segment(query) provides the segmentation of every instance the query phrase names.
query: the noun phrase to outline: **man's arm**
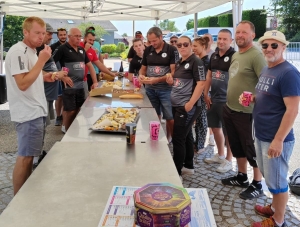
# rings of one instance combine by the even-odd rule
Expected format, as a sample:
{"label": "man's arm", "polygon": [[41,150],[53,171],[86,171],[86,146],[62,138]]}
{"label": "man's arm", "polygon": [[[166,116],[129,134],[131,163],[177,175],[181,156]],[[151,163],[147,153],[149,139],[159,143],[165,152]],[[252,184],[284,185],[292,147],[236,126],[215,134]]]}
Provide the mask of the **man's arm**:
{"label": "man's arm", "polygon": [[[36,63],[30,71],[26,73],[23,73],[14,75],[15,80],[18,87],[21,91],[26,91],[35,81],[37,79],[45,64],[47,62],[51,55],[51,49],[50,47],[45,45],[45,48],[41,51],[40,51],[37,62]],[[54,80],[52,79],[50,74],[47,74],[49,75],[45,78],[44,76],[44,80],[48,82],[53,82]]]}
{"label": "man's arm", "polygon": [[97,76],[96,78],[96,73],[93,66],[91,62],[90,62],[86,63],[86,64],[89,70],[91,77],[93,81],[92,89],[96,88],[97,86],[98,88]]}
{"label": "man's arm", "polygon": [[104,62],[101,52],[99,52],[99,54],[98,58],[101,63],[104,64]]}
{"label": "man's arm", "polygon": [[298,96],[288,96],[290,97],[285,97],[283,98],[286,109],[285,113],[283,116],[281,123],[277,132],[273,140],[270,145],[268,152],[269,157],[273,158],[281,155],[283,147],[283,142],[286,137],[292,128],[292,127],[297,116],[298,112],[300,97]]}
{"label": "man's arm", "polygon": [[106,68],[106,66],[102,63],[101,63],[99,59],[95,61],[92,62],[102,71],[100,72],[103,72],[110,75],[115,77],[117,75],[115,74]]}

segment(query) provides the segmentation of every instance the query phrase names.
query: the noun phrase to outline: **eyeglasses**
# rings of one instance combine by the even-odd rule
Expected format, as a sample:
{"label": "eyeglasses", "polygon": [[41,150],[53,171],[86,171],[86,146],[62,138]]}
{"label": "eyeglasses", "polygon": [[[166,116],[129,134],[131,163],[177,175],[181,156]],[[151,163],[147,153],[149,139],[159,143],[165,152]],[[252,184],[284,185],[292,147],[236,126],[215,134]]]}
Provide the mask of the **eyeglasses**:
{"label": "eyeglasses", "polygon": [[188,47],[189,45],[189,43],[187,42],[183,42],[185,43],[178,43],[176,44],[177,48],[181,48],[183,46],[184,47]]}
{"label": "eyeglasses", "polygon": [[58,28],[57,31],[66,31],[66,29],[64,28]]}
{"label": "eyeglasses", "polygon": [[74,37],[77,38],[82,38],[82,36],[80,35],[69,35]]}
{"label": "eyeglasses", "polygon": [[177,40],[171,40],[170,43],[177,43]]}
{"label": "eyeglasses", "polygon": [[[270,44],[272,49],[277,49],[278,47],[278,43],[274,43]],[[269,46],[269,44],[267,43],[263,43],[262,46],[263,49],[267,49]]]}

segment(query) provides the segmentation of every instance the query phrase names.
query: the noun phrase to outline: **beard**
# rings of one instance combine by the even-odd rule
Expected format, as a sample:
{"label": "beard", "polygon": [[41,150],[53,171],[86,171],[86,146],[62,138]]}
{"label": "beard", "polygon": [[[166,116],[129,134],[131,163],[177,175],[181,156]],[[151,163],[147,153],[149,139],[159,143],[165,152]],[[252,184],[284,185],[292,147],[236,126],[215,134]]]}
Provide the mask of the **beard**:
{"label": "beard", "polygon": [[269,56],[265,55],[264,57],[267,62],[272,63],[276,62],[276,61],[280,60],[281,56],[281,54],[279,51],[278,53],[274,53],[274,55]]}
{"label": "beard", "polygon": [[248,40],[244,39],[240,39],[236,40],[236,42],[237,46],[241,48],[246,47],[250,44],[249,43]]}

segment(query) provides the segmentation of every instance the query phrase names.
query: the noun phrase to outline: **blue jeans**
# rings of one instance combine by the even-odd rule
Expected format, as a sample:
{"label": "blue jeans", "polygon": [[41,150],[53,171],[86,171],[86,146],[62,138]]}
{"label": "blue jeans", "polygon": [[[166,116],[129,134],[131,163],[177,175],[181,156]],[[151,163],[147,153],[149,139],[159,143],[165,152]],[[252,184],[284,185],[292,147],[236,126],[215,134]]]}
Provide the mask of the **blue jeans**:
{"label": "blue jeans", "polygon": [[161,110],[163,114],[163,118],[167,120],[173,120],[172,108],[170,94],[171,96],[171,90],[158,90],[146,88],[146,93],[151,103],[157,114],[157,115],[161,115]]}
{"label": "blue jeans", "polygon": [[293,149],[295,141],[289,141],[283,143],[283,150],[280,156],[276,158],[268,158],[268,150],[270,146],[271,142],[265,142],[258,140],[260,139],[255,138],[255,145],[257,162],[258,166],[264,177],[270,192],[274,194],[284,193],[288,191],[288,183],[287,178],[289,166],[288,165]]}

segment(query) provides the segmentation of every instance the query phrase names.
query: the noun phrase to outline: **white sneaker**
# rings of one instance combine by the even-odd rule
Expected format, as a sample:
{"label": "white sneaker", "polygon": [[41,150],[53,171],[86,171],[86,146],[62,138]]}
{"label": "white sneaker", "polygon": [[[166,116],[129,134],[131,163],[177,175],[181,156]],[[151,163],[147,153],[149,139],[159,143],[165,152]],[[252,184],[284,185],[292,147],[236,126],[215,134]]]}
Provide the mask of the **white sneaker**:
{"label": "white sneaker", "polygon": [[214,136],[212,135],[209,136],[208,145],[213,146],[215,146]]}
{"label": "white sneaker", "polygon": [[165,119],[161,119],[161,123],[164,124],[166,123],[166,120]]}
{"label": "white sneaker", "polygon": [[217,172],[224,173],[230,171],[228,170],[232,170],[232,162],[229,161],[225,159],[223,163],[216,169]]}
{"label": "white sneaker", "polygon": [[63,133],[66,133],[66,130],[64,125],[62,125],[61,130]]}
{"label": "white sneaker", "polygon": [[193,175],[194,173],[194,169],[190,169],[183,167],[181,170],[181,174],[184,175]]}
{"label": "white sneaker", "polygon": [[204,161],[205,162],[209,164],[215,163],[219,163],[221,164],[223,163],[225,159],[221,159],[218,154],[218,153],[213,156],[209,158],[205,158]]}

